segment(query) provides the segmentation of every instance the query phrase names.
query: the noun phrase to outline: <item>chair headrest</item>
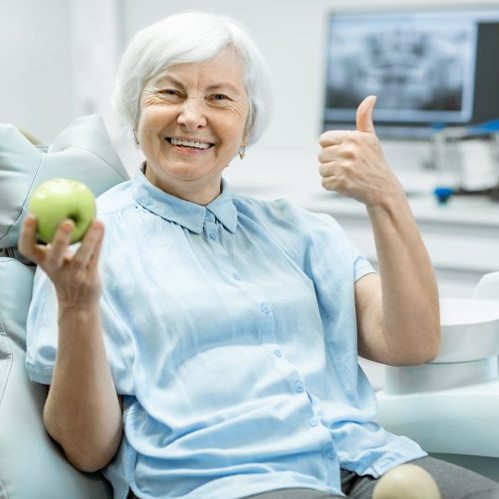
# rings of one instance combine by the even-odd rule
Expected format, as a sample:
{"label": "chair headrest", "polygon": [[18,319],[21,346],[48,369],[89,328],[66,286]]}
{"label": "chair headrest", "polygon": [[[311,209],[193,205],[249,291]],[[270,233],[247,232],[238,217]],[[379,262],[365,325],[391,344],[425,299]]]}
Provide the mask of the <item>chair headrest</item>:
{"label": "chair headrest", "polygon": [[93,114],[77,119],[58,135],[53,144],[46,150],[31,143],[22,132],[12,125],[0,123],[0,248],[16,247],[20,228],[27,211],[27,204],[32,191],[41,183],[55,177],[73,178],[86,184],[97,196],[113,186],[130,178],[114,147],[100,115]]}

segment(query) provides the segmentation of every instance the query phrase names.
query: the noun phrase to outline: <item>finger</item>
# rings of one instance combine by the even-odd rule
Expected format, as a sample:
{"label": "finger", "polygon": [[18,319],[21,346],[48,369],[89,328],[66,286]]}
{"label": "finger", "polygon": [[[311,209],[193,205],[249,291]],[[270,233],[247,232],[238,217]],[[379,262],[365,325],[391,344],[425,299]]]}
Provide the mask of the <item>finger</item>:
{"label": "finger", "polygon": [[370,95],[363,100],[360,104],[357,109],[356,116],[356,123],[357,131],[371,133],[375,134],[375,130],[373,122],[373,113],[376,102],[376,96]]}
{"label": "finger", "polygon": [[324,189],[331,191],[335,191],[336,189],[336,177],[333,175],[329,176],[327,176],[322,178],[321,183]]}
{"label": "finger", "polygon": [[345,191],[346,181],[343,175],[338,174],[334,174],[334,175],[323,177],[322,181],[322,185],[325,189],[329,191],[333,191],[338,194],[344,195]]}
{"label": "finger", "polygon": [[47,259],[49,263],[58,267],[62,266],[67,257],[68,249],[71,239],[71,233],[75,224],[70,218],[60,223],[53,239],[49,245],[48,244]]}
{"label": "finger", "polygon": [[80,267],[85,267],[90,264],[96,252],[99,253],[99,252],[103,237],[103,226],[101,222],[95,219],[90,226],[79,248],[73,258],[74,264]]}
{"label": "finger", "polygon": [[100,225],[100,229],[98,231],[98,239],[93,253],[89,262],[89,266],[90,270],[95,271],[97,271],[98,267],[99,258],[102,246],[102,244],[104,236],[104,227],[101,223]]}
{"label": "finger", "polygon": [[21,254],[38,265],[45,252],[44,248],[42,251],[37,243],[36,234],[36,219],[34,215],[28,214],[24,220],[18,242],[18,249]]}
{"label": "finger", "polygon": [[89,262],[88,263],[88,269],[96,274],[99,267],[99,258],[102,246],[102,242],[104,241],[104,227],[101,223],[101,228],[98,234],[98,240]]}
{"label": "finger", "polygon": [[319,142],[322,147],[332,146],[337,145],[341,145],[342,142],[352,137],[355,133],[355,131],[347,130],[330,130],[321,134],[319,138]]}
{"label": "finger", "polygon": [[331,146],[322,147],[318,153],[317,157],[320,163],[324,163],[333,162],[337,160],[341,154],[341,145],[329,145]]}
{"label": "finger", "polygon": [[337,169],[336,165],[332,162],[327,162],[329,163],[321,163],[319,166],[319,172],[322,177],[326,177],[334,175],[337,171]]}

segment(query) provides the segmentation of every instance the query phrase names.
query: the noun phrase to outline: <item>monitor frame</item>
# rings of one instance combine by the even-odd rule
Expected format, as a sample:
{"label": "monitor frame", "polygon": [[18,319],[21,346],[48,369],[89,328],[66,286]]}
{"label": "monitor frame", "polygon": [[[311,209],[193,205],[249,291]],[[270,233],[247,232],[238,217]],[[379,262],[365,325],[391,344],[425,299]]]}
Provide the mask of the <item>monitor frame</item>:
{"label": "monitor frame", "polygon": [[[382,86],[377,93],[374,85],[364,84],[364,92],[357,90],[355,104],[352,95],[356,93],[350,88],[346,88],[347,105],[334,104],[334,91],[339,92],[341,87],[331,74],[334,70],[333,64],[337,63],[341,54],[341,47],[335,51],[331,41],[341,39],[344,34],[333,31],[341,29],[348,31],[348,23],[354,23],[349,36],[355,36],[354,29],[361,33],[363,28],[365,38],[370,34],[368,27],[374,32],[381,32],[377,24],[381,20],[391,22],[392,34],[395,26],[412,25],[418,27],[417,23],[432,21],[433,25],[425,28],[431,39],[431,26],[436,36],[442,36],[442,19],[455,18],[459,23],[454,26],[454,39],[458,40],[459,29],[462,36],[462,45],[448,50],[446,54],[447,60],[460,57],[455,66],[461,65],[460,102],[457,91],[448,94],[454,98],[453,102],[448,95],[446,102],[461,103],[459,108],[427,110],[400,106],[397,109],[395,97],[391,96],[392,108],[386,107],[386,102],[390,102],[390,98],[383,99],[383,95],[378,95],[377,107],[374,115],[379,135],[387,138],[416,139],[426,139],[431,137],[435,130],[448,126],[464,126],[475,123],[477,59],[478,55],[478,22],[491,22],[499,24],[499,6],[480,4],[454,7],[447,5],[425,6],[408,6],[363,10],[357,8],[347,9],[336,9],[329,12],[327,21],[326,60],[326,70],[324,80],[324,98],[322,126],[323,130],[333,128],[353,128],[355,124],[355,111],[363,96],[382,92]],[[362,49],[362,41],[355,37],[353,41],[345,39],[344,45],[349,51],[344,58],[345,64],[352,66],[355,61],[351,54]],[[497,93],[497,115],[491,115],[488,119],[499,118],[499,87]],[[418,102],[418,94],[414,92],[412,102]],[[496,66],[499,74],[499,57]],[[463,54],[463,47],[468,50]]]}

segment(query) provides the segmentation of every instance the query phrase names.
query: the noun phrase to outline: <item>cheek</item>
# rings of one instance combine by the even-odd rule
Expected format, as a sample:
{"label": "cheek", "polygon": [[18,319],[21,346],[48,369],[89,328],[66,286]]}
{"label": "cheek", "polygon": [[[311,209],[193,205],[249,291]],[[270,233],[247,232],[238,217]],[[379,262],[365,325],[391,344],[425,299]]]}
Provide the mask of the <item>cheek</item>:
{"label": "cheek", "polygon": [[241,141],[244,140],[246,142],[248,129],[247,130],[248,124],[250,111],[249,106],[247,103],[246,105],[242,106],[242,108],[239,112],[240,118],[239,118],[241,125]]}
{"label": "cheek", "polygon": [[232,136],[232,141],[237,144],[237,149],[245,137],[247,121],[248,117],[248,110],[246,106],[241,106],[231,110],[230,114],[230,118],[227,120],[226,125],[227,132]]}
{"label": "cheek", "polygon": [[160,135],[161,131],[164,126],[164,120],[161,116],[162,113],[155,111],[151,111],[149,107],[142,110],[137,129],[137,134],[140,144],[147,144],[155,141]]}

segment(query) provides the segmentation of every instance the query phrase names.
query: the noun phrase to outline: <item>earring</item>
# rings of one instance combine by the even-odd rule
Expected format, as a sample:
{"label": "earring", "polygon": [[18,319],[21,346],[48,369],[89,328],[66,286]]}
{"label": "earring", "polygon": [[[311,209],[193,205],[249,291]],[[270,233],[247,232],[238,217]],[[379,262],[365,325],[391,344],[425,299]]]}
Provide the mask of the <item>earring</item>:
{"label": "earring", "polygon": [[246,144],[245,144],[239,148],[239,156],[241,160],[243,160],[245,156],[246,150]]}

